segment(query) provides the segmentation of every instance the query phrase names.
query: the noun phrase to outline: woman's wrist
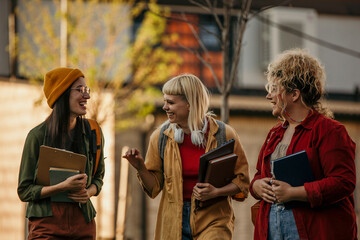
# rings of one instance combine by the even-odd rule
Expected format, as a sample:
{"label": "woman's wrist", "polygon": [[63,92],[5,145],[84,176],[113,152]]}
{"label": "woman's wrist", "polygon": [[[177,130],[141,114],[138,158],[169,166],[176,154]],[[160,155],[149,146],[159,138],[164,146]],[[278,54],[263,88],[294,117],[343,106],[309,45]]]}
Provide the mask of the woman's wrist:
{"label": "woman's wrist", "polygon": [[65,181],[61,182],[55,185],[53,185],[55,189],[56,192],[63,192],[67,191],[67,189]]}
{"label": "woman's wrist", "polygon": [[146,164],[142,164],[142,166],[141,166],[137,169],[136,169],[139,174],[143,173],[147,171],[147,169],[145,165]]}
{"label": "woman's wrist", "polygon": [[95,184],[91,184],[87,189],[88,194],[89,198],[95,195],[96,195],[97,191],[97,188]]}
{"label": "woman's wrist", "polygon": [[254,181],[252,187],[252,191],[254,195],[258,198],[262,198],[257,191],[257,184],[259,183],[259,179],[258,179]]}
{"label": "woman's wrist", "polygon": [[308,202],[307,194],[305,189],[304,186],[299,186],[301,187],[292,187],[288,190],[290,190],[289,195],[290,201],[299,201]]}

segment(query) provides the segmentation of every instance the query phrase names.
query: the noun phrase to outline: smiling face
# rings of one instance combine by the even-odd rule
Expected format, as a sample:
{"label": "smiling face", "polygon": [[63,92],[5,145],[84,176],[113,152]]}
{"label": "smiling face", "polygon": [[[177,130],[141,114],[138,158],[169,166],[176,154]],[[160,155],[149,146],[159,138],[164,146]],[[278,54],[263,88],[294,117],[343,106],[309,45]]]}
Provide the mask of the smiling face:
{"label": "smiling face", "polygon": [[87,100],[90,99],[90,95],[87,93],[82,94],[79,89],[81,87],[86,87],[85,79],[82,77],[80,77],[72,84],[71,89],[69,100],[70,112],[70,116],[71,118],[75,118],[79,116],[87,114],[86,113],[86,108]]}
{"label": "smiling face", "polygon": [[179,95],[170,95],[164,94],[164,104],[163,109],[167,114],[170,123],[174,123],[178,124],[181,128],[185,129],[188,128],[188,121],[189,111],[190,107],[188,103],[184,98],[183,96]]}

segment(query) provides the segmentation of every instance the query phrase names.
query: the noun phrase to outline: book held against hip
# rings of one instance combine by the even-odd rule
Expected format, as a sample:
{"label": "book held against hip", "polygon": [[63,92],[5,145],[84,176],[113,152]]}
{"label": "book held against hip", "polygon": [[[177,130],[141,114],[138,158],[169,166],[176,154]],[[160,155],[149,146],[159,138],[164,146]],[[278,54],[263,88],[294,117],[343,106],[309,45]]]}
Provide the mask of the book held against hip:
{"label": "book held against hip", "polygon": [[[203,183],[209,183],[215,187],[219,188],[224,186],[230,183],[234,177],[234,170],[237,159],[237,155],[233,153],[235,140],[231,139],[218,147],[204,154],[200,157],[199,170],[198,182]],[[196,208],[203,208],[228,197],[219,197],[211,199],[204,201],[200,201],[196,200]]]}
{"label": "book held against hip", "polygon": [[[234,171],[235,166],[238,156],[232,153],[209,161],[204,182],[209,183],[215,187],[218,188],[222,187],[230,183],[235,178]],[[223,196],[199,202],[199,207],[205,207],[210,205],[220,200],[227,198],[227,197]]]}
{"label": "book held against hip", "polygon": [[[307,154],[305,150],[299,152],[277,159],[271,161],[271,173],[274,178],[281,181],[285,182],[289,184],[293,187],[303,186],[306,182],[311,182],[315,181],[312,170]],[[286,208],[291,208],[297,206],[304,205],[308,205],[308,203],[297,201],[285,202],[284,204]]]}
{"label": "book held against hip", "polygon": [[36,178],[36,182],[37,184],[46,186],[50,185],[49,172],[50,167],[54,167],[78,170],[81,174],[85,172],[86,156],[84,155],[65,150],[42,145],[40,148],[37,173]]}
{"label": "book held against hip", "polygon": [[282,157],[271,161],[271,172],[274,178],[278,180],[286,182],[292,186],[295,187],[304,185],[304,183],[314,181],[314,177],[307,154],[305,150],[299,152]]}
{"label": "book held against hip", "polygon": [[217,188],[222,187],[228,184],[232,181],[235,176],[234,173],[234,169],[236,162],[237,158],[237,154],[229,154],[209,161],[207,170],[204,183],[205,182],[212,184],[213,186]]}
{"label": "book held against hip", "polygon": [[207,169],[208,165],[208,162],[213,159],[223,156],[233,153],[235,140],[233,139],[232,139],[228,141],[219,146],[204,154],[200,157],[199,168],[198,182],[202,183],[203,182],[204,182]]}
{"label": "book held against hip", "polygon": [[[55,185],[66,180],[68,178],[72,176],[76,175],[80,173],[80,171],[75,169],[60,168],[54,167],[50,167],[49,170],[50,185]],[[54,202],[74,202],[73,200],[68,198],[68,191],[66,191],[51,196],[51,201]]]}

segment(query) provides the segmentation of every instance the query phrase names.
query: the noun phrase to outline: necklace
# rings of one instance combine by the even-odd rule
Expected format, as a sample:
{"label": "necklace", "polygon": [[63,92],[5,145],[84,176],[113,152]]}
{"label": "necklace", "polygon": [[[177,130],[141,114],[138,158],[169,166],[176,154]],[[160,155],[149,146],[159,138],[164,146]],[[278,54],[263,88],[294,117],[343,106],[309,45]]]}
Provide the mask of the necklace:
{"label": "necklace", "polygon": [[288,125],[286,126],[284,126],[285,121],[281,118],[279,117],[278,116],[278,120],[282,128],[286,129],[287,127],[288,129]]}
{"label": "necklace", "polygon": [[287,112],[285,108],[284,111],[284,112],[288,118],[292,121],[296,123],[301,123],[304,121],[302,120],[298,121],[293,119]]}

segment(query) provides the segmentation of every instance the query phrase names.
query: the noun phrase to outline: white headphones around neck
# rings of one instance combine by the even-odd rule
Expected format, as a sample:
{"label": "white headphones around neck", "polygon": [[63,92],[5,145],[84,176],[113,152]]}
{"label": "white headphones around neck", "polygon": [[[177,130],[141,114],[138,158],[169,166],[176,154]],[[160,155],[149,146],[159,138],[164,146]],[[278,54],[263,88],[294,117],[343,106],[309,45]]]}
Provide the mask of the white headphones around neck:
{"label": "white headphones around neck", "polygon": [[[208,125],[208,121],[206,117],[204,119],[204,125],[202,129],[200,130],[195,130],[191,131],[191,140],[193,144],[198,146],[202,145],[206,145],[203,143],[205,142],[204,140]],[[175,142],[179,143],[179,144],[183,143],[184,139],[184,134],[183,129],[174,124],[173,126],[174,132],[174,136]]]}

